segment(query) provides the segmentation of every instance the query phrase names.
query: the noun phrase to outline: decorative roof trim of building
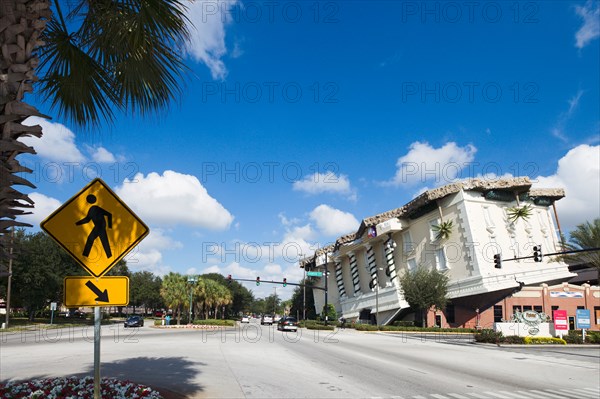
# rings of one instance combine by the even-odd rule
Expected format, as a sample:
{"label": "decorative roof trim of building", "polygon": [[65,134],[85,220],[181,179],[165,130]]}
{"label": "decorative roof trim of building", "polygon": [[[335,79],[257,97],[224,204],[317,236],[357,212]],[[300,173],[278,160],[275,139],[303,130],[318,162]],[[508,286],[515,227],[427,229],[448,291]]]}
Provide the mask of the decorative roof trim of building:
{"label": "decorative roof trim of building", "polygon": [[314,253],[314,254],[308,257],[299,260],[299,264],[300,268],[305,268],[306,266],[310,266],[315,264],[318,257],[323,256],[326,252],[328,253],[332,253],[335,249],[335,244],[331,244],[324,247],[317,249]]}
{"label": "decorative roof trim of building", "polygon": [[[510,191],[518,193],[530,191],[532,184],[528,177],[511,178],[494,180],[484,179],[470,179],[450,184],[437,188],[429,190],[421,194],[402,207],[363,219],[355,237],[361,237],[366,229],[395,217],[398,218],[405,217],[430,203],[461,191],[477,191],[484,192],[492,190],[499,190]],[[546,192],[551,193],[561,191],[564,198],[564,190],[556,189],[536,189],[536,193]],[[346,243],[349,235],[347,235],[337,240]]]}

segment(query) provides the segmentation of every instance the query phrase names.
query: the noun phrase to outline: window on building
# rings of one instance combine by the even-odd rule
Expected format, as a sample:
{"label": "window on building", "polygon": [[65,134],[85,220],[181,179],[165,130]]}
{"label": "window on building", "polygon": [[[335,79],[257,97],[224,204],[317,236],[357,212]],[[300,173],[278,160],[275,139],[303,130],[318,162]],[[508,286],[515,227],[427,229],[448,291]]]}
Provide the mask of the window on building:
{"label": "window on building", "polygon": [[533,310],[532,306],[528,305],[524,305],[523,307],[523,311],[528,311]]}
{"label": "window on building", "polygon": [[449,323],[455,323],[455,308],[453,304],[447,304],[445,310],[446,321]]}
{"label": "window on building", "polygon": [[439,219],[434,219],[429,221],[429,225],[430,239],[431,241],[435,241],[436,240],[437,232],[435,228],[437,226],[441,223]]}
{"label": "window on building", "polygon": [[600,307],[594,307],[594,311],[596,320],[596,324],[600,324]]}
{"label": "window on building", "polygon": [[585,307],[583,306],[577,306],[577,309],[585,309]]}
{"label": "window on building", "polygon": [[503,318],[503,309],[502,305],[494,305],[493,312],[494,310],[494,322],[501,322]]}
{"label": "window on building", "polygon": [[533,310],[539,313],[543,312],[542,306],[535,306],[534,305]]}
{"label": "window on building", "polygon": [[437,270],[442,271],[447,270],[448,268],[445,255],[444,250],[445,249],[441,248],[436,251],[435,257],[436,265]]}
{"label": "window on building", "polygon": [[408,271],[414,271],[417,267],[416,259],[414,258],[412,258],[407,260],[407,265]]}
{"label": "window on building", "polygon": [[414,249],[414,245],[410,231],[407,231],[402,234],[403,248],[403,252],[406,254],[411,253]]}
{"label": "window on building", "polygon": [[559,306],[553,306],[551,307],[552,311],[559,310]]}
{"label": "window on building", "polygon": [[494,223],[490,213],[490,209],[489,206],[483,206],[483,212],[485,223],[487,228],[492,228],[494,227]]}
{"label": "window on building", "polygon": [[513,305],[513,314],[516,314],[518,312],[522,312],[522,309],[520,305]]}

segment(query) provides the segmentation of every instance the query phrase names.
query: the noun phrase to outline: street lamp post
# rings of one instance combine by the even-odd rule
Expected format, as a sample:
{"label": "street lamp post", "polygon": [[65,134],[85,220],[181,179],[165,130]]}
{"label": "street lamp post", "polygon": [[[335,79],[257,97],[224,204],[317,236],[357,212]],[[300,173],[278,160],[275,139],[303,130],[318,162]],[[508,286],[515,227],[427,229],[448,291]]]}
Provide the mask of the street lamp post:
{"label": "street lamp post", "polygon": [[189,277],[187,281],[189,282],[187,283],[191,283],[190,288],[190,300],[189,319],[189,323],[192,324],[193,310],[193,283],[194,285],[197,281],[196,277]]}

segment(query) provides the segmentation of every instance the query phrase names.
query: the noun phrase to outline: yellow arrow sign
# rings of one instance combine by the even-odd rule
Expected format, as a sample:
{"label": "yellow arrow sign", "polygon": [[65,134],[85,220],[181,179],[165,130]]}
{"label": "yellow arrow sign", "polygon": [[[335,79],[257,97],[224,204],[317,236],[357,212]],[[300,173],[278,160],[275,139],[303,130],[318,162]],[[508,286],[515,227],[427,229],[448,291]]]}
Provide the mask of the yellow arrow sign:
{"label": "yellow arrow sign", "polygon": [[149,233],[149,229],[101,179],[95,179],[60,207],[41,223],[41,228],[45,231],[55,240],[89,272],[94,276],[99,277],[107,272]]}
{"label": "yellow arrow sign", "polygon": [[111,276],[99,278],[74,276],[64,278],[64,303],[66,307],[95,306],[126,306],[129,302],[129,281],[128,277],[122,276]]}

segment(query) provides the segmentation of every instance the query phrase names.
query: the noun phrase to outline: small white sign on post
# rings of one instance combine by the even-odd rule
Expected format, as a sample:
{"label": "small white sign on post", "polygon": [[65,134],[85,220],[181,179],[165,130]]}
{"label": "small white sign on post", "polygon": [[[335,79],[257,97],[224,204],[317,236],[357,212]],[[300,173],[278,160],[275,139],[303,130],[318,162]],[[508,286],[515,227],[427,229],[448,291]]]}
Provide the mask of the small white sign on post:
{"label": "small white sign on post", "polygon": [[55,302],[51,302],[50,306],[50,310],[53,311],[57,310],[57,303]]}

